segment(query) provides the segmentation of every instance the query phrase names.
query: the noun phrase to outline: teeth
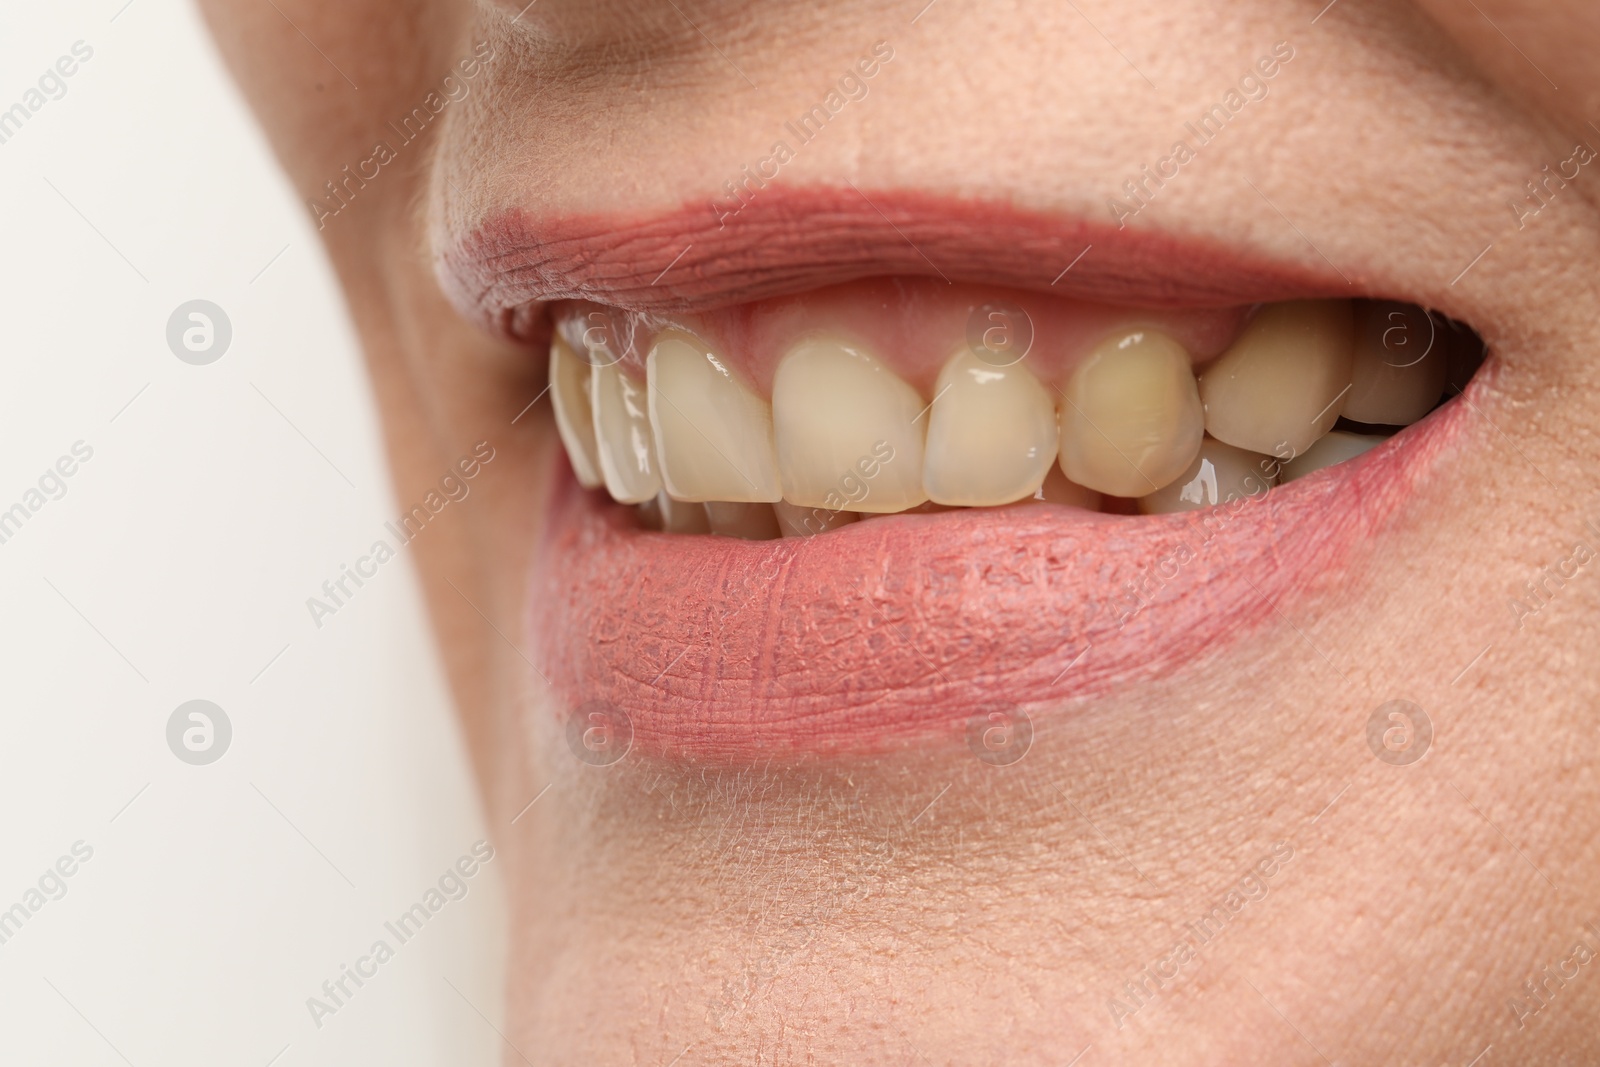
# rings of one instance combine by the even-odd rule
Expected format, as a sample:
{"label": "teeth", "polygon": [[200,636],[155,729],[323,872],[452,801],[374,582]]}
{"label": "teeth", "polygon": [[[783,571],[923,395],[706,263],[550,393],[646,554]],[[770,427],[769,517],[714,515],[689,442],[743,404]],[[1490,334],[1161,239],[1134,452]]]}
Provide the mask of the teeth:
{"label": "teeth", "polygon": [[741,502],[706,502],[703,506],[709,521],[709,529],[712,534],[752,540],[766,540],[778,538],[781,534],[772,504]]}
{"label": "teeth", "polygon": [[860,516],[850,511],[831,511],[824,509],[803,507],[780,501],[772,505],[782,537],[805,537],[823,533],[859,521]]}
{"label": "teeth", "polygon": [[922,482],[928,498],[940,504],[964,506],[996,506],[1027,497],[1038,489],[1055,458],[1057,434],[1056,419],[1052,398],[1029,371],[1018,365],[999,368],[981,362],[969,348],[952,357],[941,370],[929,414]]}
{"label": "teeth", "polygon": [[1332,431],[1316,442],[1305,452],[1284,465],[1280,477],[1280,482],[1287,482],[1363,454],[1387,440],[1385,436],[1362,435],[1338,431]]}
{"label": "teeth", "polygon": [[1141,497],[1169,484],[1192,464],[1203,436],[1203,412],[1187,352],[1173,340],[1153,331],[1139,331],[1103,342],[1078,366],[1063,393],[1059,455],[1062,470],[1071,481],[1093,490],[1119,497]]}
{"label": "teeth", "polygon": [[[762,367],[782,340],[770,404],[734,369],[734,361],[680,326],[659,328],[641,316],[600,311],[559,320],[550,350],[549,375],[557,428],[577,480],[588,489],[603,486],[618,503],[637,505],[640,528],[756,539],[815,536],[861,520],[1040,501],[1117,514],[1185,511],[1263,497],[1269,488],[1359,456],[1388,438],[1331,431],[1340,416],[1381,429],[1410,424],[1430,412],[1446,389],[1456,392],[1485,356],[1484,343],[1468,328],[1410,305],[1384,301],[1319,300],[1263,305],[1228,349],[1196,378],[1188,351],[1168,333],[1129,323],[1072,364],[1058,407],[1039,367],[1081,352],[1047,349],[1044,364],[990,366],[971,347],[949,348],[929,402],[869,349],[779,317],[787,338],[750,328],[751,360]],[[932,355],[953,340],[936,314],[900,341]],[[640,363],[613,353],[642,351],[651,330],[643,382],[624,369]]]}
{"label": "teeth", "polygon": [[864,350],[830,341],[812,339],[797,345],[780,363],[774,380],[772,407],[783,499],[807,507],[875,513],[903,511],[928,499],[922,485],[925,422],[920,416],[925,405],[918,393]]}
{"label": "teeth", "polygon": [[1138,506],[1144,514],[1158,514],[1201,509],[1242,497],[1261,497],[1273,483],[1279,462],[1270,457],[1235,447],[1207,437],[1202,443],[1198,455],[1188,469],[1175,481],[1158,492],[1142,497]]}
{"label": "teeth", "polygon": [[690,335],[670,332],[660,338],[647,356],[648,409],[663,486],[672,496],[685,501],[774,502],[781,498],[770,407],[731,371],[726,361]]}
{"label": "teeth", "polygon": [[1353,326],[1351,306],[1347,300],[1285,302],[1264,307],[1229,349],[1200,376],[1199,389],[1205,408],[1205,429],[1218,440],[1259,453],[1294,456],[1300,454],[1333,426],[1340,414],[1351,385]]}
{"label": "teeth", "polygon": [[1343,417],[1359,422],[1380,425],[1409,425],[1427,414],[1439,400],[1445,385],[1449,328],[1438,324],[1418,306],[1390,302],[1376,302],[1366,306],[1359,315],[1354,344],[1351,390],[1342,409]]}
{"label": "teeth", "polygon": [[637,504],[654,498],[661,489],[646,401],[646,389],[615,365],[592,367],[591,384],[595,407],[595,429],[600,465],[608,492],[619,503]]}
{"label": "teeth", "polygon": [[1034,494],[1033,499],[1053,503],[1068,505],[1088,510],[1098,510],[1102,501],[1102,494],[1073,483],[1060,471],[1059,467],[1052,465],[1041,486]]}
{"label": "teeth", "polygon": [[590,395],[590,368],[563,339],[556,337],[552,343],[550,359],[549,378],[557,428],[570,463],[579,482],[584,488],[593,489],[604,483],[599,464]]}
{"label": "teeth", "polygon": [[655,498],[654,505],[659,516],[661,528],[664,532],[679,533],[709,533],[710,529],[706,509],[701,503],[688,502],[673,498],[663,491]]}

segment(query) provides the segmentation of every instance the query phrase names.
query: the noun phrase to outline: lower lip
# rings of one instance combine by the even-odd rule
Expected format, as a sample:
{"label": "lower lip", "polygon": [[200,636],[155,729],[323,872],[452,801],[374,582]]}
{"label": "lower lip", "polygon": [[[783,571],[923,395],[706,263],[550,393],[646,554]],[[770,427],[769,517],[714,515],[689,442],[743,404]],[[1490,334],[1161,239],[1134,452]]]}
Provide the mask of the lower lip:
{"label": "lower lip", "polygon": [[640,531],[626,510],[560,477],[531,579],[529,628],[563,717],[601,700],[631,720],[633,752],[672,761],[734,763],[881,752],[910,745],[964,743],[971,723],[995,711],[1031,718],[1069,713],[1072,705],[1184,672],[1269,623],[1297,599],[1343,582],[1460,438],[1465,409],[1458,400],[1364,456],[1230,506],[1166,516],[1119,517],[1043,504],[874,519],[816,537],[758,542]]}

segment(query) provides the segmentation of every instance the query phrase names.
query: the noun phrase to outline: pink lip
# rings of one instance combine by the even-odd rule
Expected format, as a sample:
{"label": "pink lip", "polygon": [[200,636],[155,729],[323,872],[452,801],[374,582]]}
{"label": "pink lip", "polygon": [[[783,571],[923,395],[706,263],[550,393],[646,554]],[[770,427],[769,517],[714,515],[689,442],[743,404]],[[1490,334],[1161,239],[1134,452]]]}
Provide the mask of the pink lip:
{"label": "pink lip", "polygon": [[651,215],[543,215],[519,208],[498,211],[447,247],[439,261],[440,282],[466,316],[512,337],[533,337],[539,317],[537,301],[587,298],[630,310],[706,310],[870,276],[917,274],[1043,291],[1101,303],[1158,307],[1215,307],[1310,296],[1359,295],[1337,274],[1256,259],[1214,242],[1084,222],[999,204],[916,193],[773,187],[721,225],[709,203]]}
{"label": "pink lip", "polygon": [[[1196,667],[1321,588],[1345,581],[1461,435],[1461,404],[1451,404],[1357,460],[1317,473],[1239,507],[1161,517],[1101,515],[1046,504],[876,519],[813,538],[763,542],[643,533],[625,510],[558,477],[530,578],[527,621],[537,655],[569,722],[590,701],[606,701],[631,718],[634,750],[666,759],[740,762],[881,750],[942,737],[957,744],[972,715],[1001,707],[1042,715]],[[493,330],[536,344],[548,326],[542,302],[573,297],[640,311],[708,310],[863,277],[919,273],[1048,292],[1104,303],[1158,307],[1215,307],[1299,297],[1360,294],[1338,276],[1262,260],[1212,242],[1101,226],[1008,206],[911,193],[773,187],[722,225],[708,203],[651,216],[576,216],[513,208],[492,214],[440,254],[440,282],[461,311]]]}
{"label": "pink lip", "polygon": [[[635,750],[661,758],[739,763],[819,754],[872,752],[940,738],[958,745],[973,714],[1010,705],[1036,717],[1185,670],[1219,653],[1320,588],[1342,582],[1459,437],[1464,406],[1453,402],[1365,456],[1301,479],[1237,507],[1152,518],[1106,515],[1044,505],[875,519],[814,538],[761,542],[640,532],[623,510],[561,478],[532,578],[528,623],[558,699],[569,712],[592,700],[608,701],[631,717]],[[1186,544],[1194,559],[1177,564]]]}

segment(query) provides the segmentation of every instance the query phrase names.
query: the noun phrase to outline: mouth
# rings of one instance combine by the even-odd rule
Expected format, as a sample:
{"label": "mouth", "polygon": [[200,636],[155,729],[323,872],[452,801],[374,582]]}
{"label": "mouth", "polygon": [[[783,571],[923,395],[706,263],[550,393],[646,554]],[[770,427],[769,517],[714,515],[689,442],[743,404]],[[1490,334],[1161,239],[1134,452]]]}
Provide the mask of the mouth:
{"label": "mouth", "polygon": [[[836,194],[813,192],[772,198],[734,228],[692,210],[625,225],[536,220],[518,211],[489,219],[442,258],[447,291],[480,322],[547,352],[553,418],[564,456],[530,574],[528,633],[572,738],[622,734],[641,757],[736,763],[963,744],[989,763],[1019,759],[1034,731],[1112,694],[1195,670],[1278,617],[1284,603],[1345,584],[1459,441],[1463,392],[1484,360],[1483,342],[1464,325],[1405,301],[1346,298],[1348,283],[1174,239],[1096,230],[999,207],[896,201],[892,217],[858,194],[896,236],[816,210]],[[1040,265],[1064,261],[1089,248],[1052,282]]]}

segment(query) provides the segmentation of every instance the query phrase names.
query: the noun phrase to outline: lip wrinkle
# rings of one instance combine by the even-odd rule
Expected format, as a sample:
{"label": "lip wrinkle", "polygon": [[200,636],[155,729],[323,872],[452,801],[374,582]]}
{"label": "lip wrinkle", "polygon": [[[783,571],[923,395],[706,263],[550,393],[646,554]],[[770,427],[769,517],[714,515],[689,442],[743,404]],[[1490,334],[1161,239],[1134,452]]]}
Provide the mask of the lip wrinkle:
{"label": "lip wrinkle", "polygon": [[[878,752],[907,745],[961,744],[969,715],[1000,703],[1020,708],[1035,717],[1092,712],[1106,697],[1195,670],[1301,610],[1306,598],[1346,587],[1462,435],[1466,406],[1451,402],[1370,453],[1297,480],[1243,506],[1205,541],[1199,512],[1128,518],[1039,505],[881,518],[811,538],[759,542],[643,532],[631,527],[625,510],[559,477],[530,579],[527,625],[553,687],[558,718],[594,699],[607,700],[632,718],[634,746],[642,755],[674,761],[741,764],[778,759]],[[1138,611],[1127,617],[1125,584],[1174,551],[1187,542],[1197,558],[1154,587]]]}
{"label": "lip wrinkle", "polygon": [[720,224],[708,203],[690,203],[659,213],[553,214],[515,206],[492,212],[468,232],[448,236],[435,264],[445,291],[463,314],[494,331],[517,338],[536,321],[538,301],[582,298],[635,311],[701,312],[876,275],[923,275],[1053,293],[1093,302],[1151,307],[1224,307],[1255,302],[1357,293],[1355,287],[1324,266],[1275,262],[1213,240],[1094,223],[997,202],[908,191],[871,191],[869,199],[854,189],[774,187],[763,190],[742,212]]}

